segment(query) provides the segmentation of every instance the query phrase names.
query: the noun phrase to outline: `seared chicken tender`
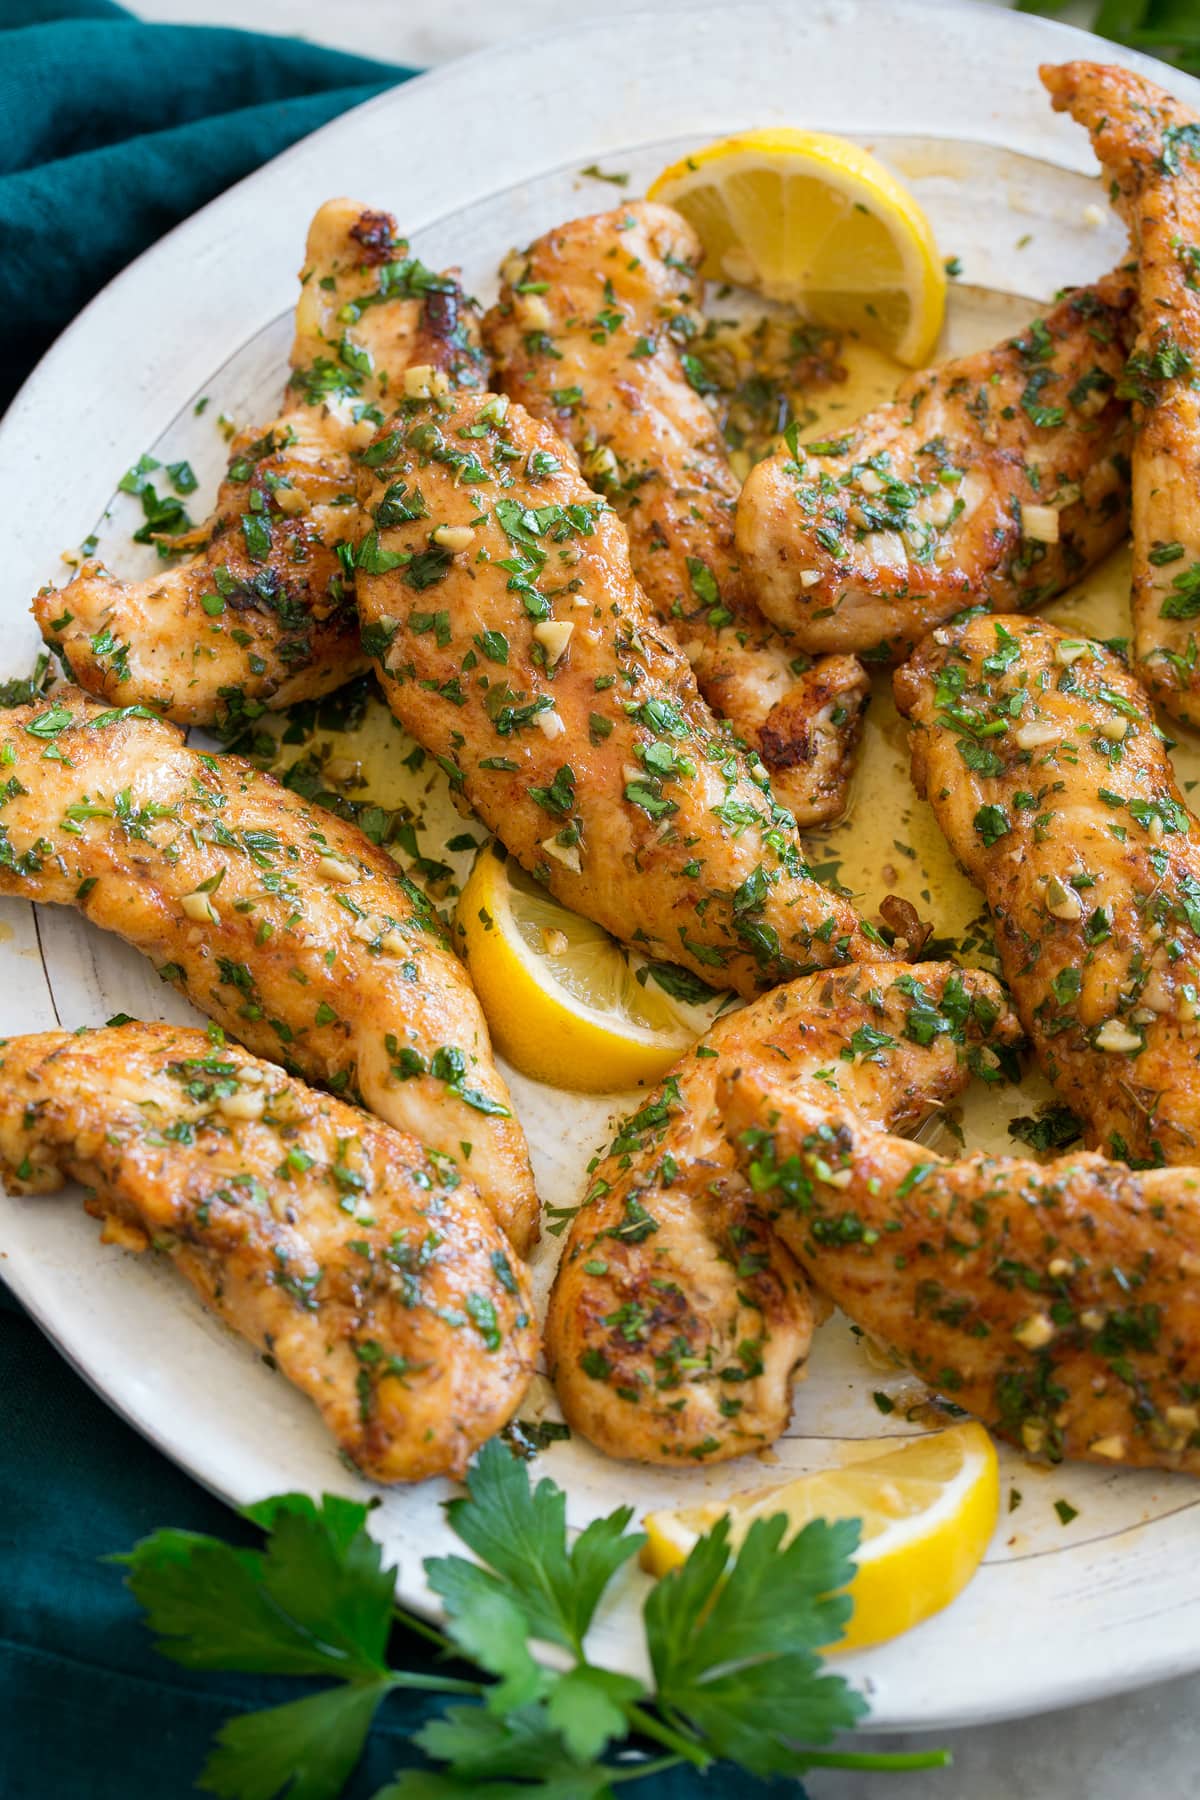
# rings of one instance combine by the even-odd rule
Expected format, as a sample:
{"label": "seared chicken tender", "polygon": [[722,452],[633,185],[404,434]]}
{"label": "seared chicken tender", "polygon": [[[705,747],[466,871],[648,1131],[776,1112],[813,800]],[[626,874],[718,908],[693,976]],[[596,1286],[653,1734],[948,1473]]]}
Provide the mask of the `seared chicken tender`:
{"label": "seared chicken tender", "polygon": [[10,1192],[42,1195],[74,1179],[90,1190],[86,1209],[105,1223],[104,1241],[165,1251],[213,1312],[272,1360],[282,1374],[313,1401],[334,1438],[365,1476],[386,1483],[462,1474],[471,1454],[512,1417],[533,1372],[537,1343],[527,1279],[477,1192],[413,1139],[202,1030],[138,1023],[78,1034],[56,1032],[11,1039],[0,1046],[0,1172]]}
{"label": "seared chicken tender", "polygon": [[1134,566],[1132,601],[1137,672],[1164,708],[1193,725],[1200,725],[1200,661],[1195,622],[1200,612],[1200,363],[1200,118],[1166,91],[1124,68],[1077,62],[1040,71],[1055,105],[1089,130],[1116,206],[1130,228],[1136,264],[1138,332],[1123,386],[1133,402],[1134,438],[1132,457]]}
{"label": "seared chicken tender", "polygon": [[[954,1161],[879,1128],[846,1094],[811,1081],[783,1088],[757,1070],[732,1075],[723,1092],[728,1122],[754,1193],[812,1278],[860,1328],[910,1366],[925,1382],[1033,1456],[1200,1472],[1200,1167],[1141,1172],[1083,1151],[1048,1163],[973,1154]],[[885,1063],[894,1052],[885,1046],[874,1053]]]}
{"label": "seared chicken tender", "polygon": [[1119,273],[1068,295],[1016,339],[908,377],[892,403],[871,412],[842,436],[803,445],[793,437],[751,472],[737,509],[737,549],[760,608],[809,652],[866,651],[879,656],[902,657],[931,627],[970,605],[985,603],[999,611],[1037,607],[1059,593],[1120,542],[1128,528],[1130,420],[1118,391],[1131,334],[1132,284]]}
{"label": "seared chicken tender", "polygon": [[684,963],[712,983],[749,994],[813,967],[878,956],[879,941],[846,900],[821,887],[808,873],[791,816],[774,804],[764,769],[733,744],[700,697],[687,659],[657,627],[631,572],[626,536],[610,507],[588,489],[562,439],[505,397],[459,394],[405,404],[362,458],[360,501],[375,523],[360,548],[358,590],[365,637],[392,713],[438,760],[459,795],[557,898],[648,956]]}
{"label": "seared chicken tender", "polygon": [[351,451],[372,437],[382,402],[405,385],[482,384],[476,314],[452,275],[435,275],[409,253],[389,214],[368,212],[351,200],[334,200],[321,207],[310,228],[285,410],[270,424],[237,437],[214,513],[202,527],[163,546],[202,546],[195,554],[143,582],[123,582],[96,561],[86,562],[65,589],[43,589],[32,605],[40,630],[80,686],[117,704],[147,704],[185,726],[232,722],[326,694],[368,666],[360,648],[353,592],[353,546],[360,532]]}
{"label": "seared chicken tender", "polygon": [[110,703],[148,705],[184,726],[224,724],[325,694],[365,668],[357,640],[353,596],[337,549],[353,536],[356,513],[344,420],[323,406],[284,414],[261,433],[244,433],[236,440],[214,513],[199,532],[203,549],[143,581],[123,581],[97,560],[86,561],[64,589],[44,588],[32,603],[38,627],[72,679]]}
{"label": "seared chicken tender", "polygon": [[607,496],[627,530],[633,572],[660,621],[668,625],[691,662],[703,697],[761,755],[777,797],[803,825],[836,818],[843,811],[869,685],[863,667],[849,656],[827,657],[814,666],[760,615],[739,569],[734,543],[734,511],[739,490],[715,416],[687,377],[686,347],[703,329],[699,239],[685,220],[668,206],[635,202],[560,226],[505,262],[500,300],[484,318],[483,331],[502,388],[571,443],[592,486]]}
{"label": "seared chicken tender", "polygon": [[165,979],[250,1048],[364,1105],[469,1173],[521,1254],[536,1236],[537,1206],[524,1138],[492,1056],[486,1024],[466,973],[447,944],[439,919],[424,896],[358,829],[316,808],[237,757],[204,755],[184,747],[177,729],[147,714],[105,708],[66,688],[45,702],[0,713],[0,893],[75,907],[149,956]]}
{"label": "seared chicken tender", "polygon": [[755,1071],[766,1084],[811,1081],[819,1071],[880,1124],[903,1130],[964,1087],[974,1068],[992,1076],[1001,1051],[1019,1034],[997,982],[987,975],[943,965],[880,964],[809,976],[763,997],[717,1024],[619,1131],[574,1220],[552,1294],[545,1330],[548,1358],[567,1420],[608,1454],[657,1463],[722,1461],[768,1445],[786,1429],[793,1378],[805,1361],[819,1308],[783,1242],[764,1224],[758,1200],[738,1168],[718,1089],[729,1070]]}
{"label": "seared chicken tender", "polygon": [[997,948],[1019,1014],[1047,1076],[1086,1125],[1089,1144],[1136,1163],[1200,1163],[1200,829],[1181,796],[1145,694],[1113,653],[1043,622],[983,617],[937,631],[895,678],[897,704],[911,721],[912,772],[961,864],[983,891],[995,922]]}
{"label": "seared chicken tender", "polygon": [[478,308],[452,272],[436,273],[413,255],[390,213],[368,210],[354,200],[336,199],[322,205],[309,230],[288,385],[312,404],[327,394],[334,400],[381,405],[413,386],[480,388],[486,384],[487,366],[480,339]]}

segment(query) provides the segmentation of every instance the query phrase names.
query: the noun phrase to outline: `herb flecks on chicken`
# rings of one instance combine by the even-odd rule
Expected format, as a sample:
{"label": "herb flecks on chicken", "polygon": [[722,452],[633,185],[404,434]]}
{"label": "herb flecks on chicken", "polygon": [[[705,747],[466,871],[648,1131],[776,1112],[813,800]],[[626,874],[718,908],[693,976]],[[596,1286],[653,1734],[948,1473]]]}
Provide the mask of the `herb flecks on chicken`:
{"label": "herb flecks on chicken", "polygon": [[1200,828],[1179,791],[1145,694],[1111,651],[1038,620],[980,616],[936,631],[895,677],[897,704],[910,720],[912,770],[957,858],[988,899],[1003,971],[1042,1067],[1071,1109],[1087,1124],[1088,1144],[1138,1164],[1200,1162]]}
{"label": "herb flecks on chicken", "polygon": [[766,1224],[758,1200],[738,1166],[718,1090],[729,1070],[755,1071],[765,1083],[829,1083],[888,1129],[906,1129],[965,1087],[974,1072],[995,1080],[1019,1031],[994,978],[943,964],[881,964],[812,975],[772,992],[719,1022],[619,1130],[573,1221],[545,1322],[547,1355],[570,1424],[610,1454],[654,1463],[717,1462],[767,1446],[787,1428],[796,1369],[805,1363],[815,1323],[823,1313],[784,1242]]}
{"label": "herb flecks on chicken", "polygon": [[694,351],[704,329],[699,241],[688,223],[668,206],[636,202],[560,226],[505,262],[500,299],[483,321],[501,387],[570,442],[590,483],[609,500],[627,529],[633,572],[659,620],[668,626],[692,664],[703,697],[763,759],[778,798],[804,826],[842,813],[868,691],[866,673],[852,656],[825,657],[815,664],[760,614],[740,569],[734,543],[734,511],[739,489],[716,418],[702,395],[709,383]]}
{"label": "herb flecks on chicken", "polygon": [[1124,68],[1075,62],[1040,71],[1055,105],[1088,129],[1117,210],[1129,226],[1137,265],[1138,332],[1121,385],[1133,405],[1133,592],[1134,642],[1138,673],[1159,702],[1178,718],[1200,725],[1200,673],[1196,621],[1200,613],[1200,257],[1200,117],[1161,88]]}
{"label": "herb flecks on chicken", "polygon": [[438,275],[410,255],[389,214],[368,212],[351,200],[333,200],[321,207],[310,228],[284,410],[272,423],[237,437],[212,517],[192,534],[159,540],[164,556],[199,547],[183,561],[144,581],[122,581],[97,562],[88,562],[65,588],[40,592],[32,606],[43,635],[81,686],[115,704],[147,704],[183,725],[242,724],[263,713],[328,693],[368,666],[359,646],[353,587],[354,548],[360,530],[351,450],[367,442],[404,384],[482,384],[477,316],[452,275]]}
{"label": "herb flecks on chicken", "polygon": [[823,888],[809,875],[791,815],[775,803],[763,765],[736,746],[703,701],[684,655],[658,627],[633,576],[625,533],[611,508],[586,486],[564,441],[507,397],[459,393],[405,403],[361,457],[360,499],[373,524],[358,553],[358,591],[366,644],[395,718],[436,757],[459,795],[554,896],[651,958],[685,964],[710,983],[749,994],[817,966],[878,957],[881,942],[845,899]]}
{"label": "herb flecks on chicken", "polygon": [[939,1392],[1035,1457],[1200,1471],[1200,1167],[1138,1172],[1088,1152],[1066,1155],[1049,1164],[977,1153],[953,1161],[884,1129],[860,1107],[842,1080],[782,1087],[758,1070],[732,1073],[722,1092],[742,1168],[759,1201],[814,1282],[860,1327]]}
{"label": "herb flecks on chicken", "polygon": [[1125,536],[1129,519],[1130,412],[1119,392],[1131,333],[1132,281],[1119,274],[1070,293],[1020,335],[990,350],[959,358],[907,378],[894,401],[867,415],[839,436],[802,443],[791,428],[785,444],[751,471],[737,508],[737,549],[759,607],[810,653],[861,652],[874,662],[904,656],[933,625],[981,601],[1000,611],[1038,607],[1078,579]]}
{"label": "herb flecks on chicken", "polygon": [[0,892],[37,902],[69,905],[149,956],[162,976],[251,1049],[367,1107],[470,1173],[522,1255],[536,1234],[537,1205],[524,1137],[493,1059],[486,1025],[466,972],[447,944],[438,916],[419,889],[357,828],[306,802],[236,756],[209,756],[183,747],[178,729],[139,709],[106,709],[73,689],[60,689],[51,700],[0,714]]}
{"label": "herb flecks on chicken", "polygon": [[16,1037],[0,1045],[0,1169],[10,1193],[48,1193],[75,1179],[90,1190],[86,1209],[105,1221],[104,1239],[134,1250],[163,1250],[217,1316],[271,1359],[280,1372],[312,1400],[340,1446],[368,1478],[387,1483],[462,1474],[472,1453],[511,1418],[532,1375],[538,1342],[526,1277],[474,1187],[413,1139],[226,1043],[219,1032],[137,1022],[97,1031]]}

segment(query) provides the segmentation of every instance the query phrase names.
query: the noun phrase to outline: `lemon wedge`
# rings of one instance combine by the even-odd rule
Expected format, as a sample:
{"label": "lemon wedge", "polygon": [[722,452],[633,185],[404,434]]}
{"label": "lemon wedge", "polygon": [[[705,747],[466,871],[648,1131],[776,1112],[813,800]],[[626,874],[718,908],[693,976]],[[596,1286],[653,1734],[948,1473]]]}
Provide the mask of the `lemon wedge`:
{"label": "lemon wedge", "polygon": [[714,142],[664,170],[650,186],[648,198],[673,206],[687,218],[705,245],[704,273],[757,289],[834,328],[854,332],[914,368],[930,360],[944,316],[946,276],[929,221],[911,194],[868,152],[841,137],[789,128],[772,128],[737,134]]}
{"label": "lemon wedge", "polygon": [[552,1085],[587,1092],[608,1092],[657,1081],[706,1029],[729,995],[702,996],[692,975],[639,962],[600,927],[560,905],[495,844],[480,851],[456,907],[456,936],[466,959],[496,1047],[520,1072]]}
{"label": "lemon wedge", "polygon": [[754,1520],[785,1513],[790,1521],[789,1537],[813,1519],[860,1518],[863,1536],[856,1557],[857,1571],[848,1589],[855,1609],[836,1651],[862,1648],[892,1639],[950,1604],[977,1571],[997,1522],[999,1498],[998,1461],[993,1443],[981,1424],[970,1422],[913,1440],[879,1455],[696,1507],[650,1513],[643,1522],[648,1537],[641,1559],[652,1574],[661,1575],[682,1564],[697,1538],[726,1513],[731,1517],[731,1543],[739,1543]]}

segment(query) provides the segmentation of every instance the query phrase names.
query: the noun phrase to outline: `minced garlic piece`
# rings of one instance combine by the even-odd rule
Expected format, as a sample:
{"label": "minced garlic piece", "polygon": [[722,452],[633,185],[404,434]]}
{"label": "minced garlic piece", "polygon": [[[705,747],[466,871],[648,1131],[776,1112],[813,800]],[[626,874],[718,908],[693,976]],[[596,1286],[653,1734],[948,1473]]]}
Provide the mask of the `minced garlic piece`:
{"label": "minced garlic piece", "polygon": [[1052,1341],[1056,1334],[1056,1328],[1047,1314],[1039,1313],[1030,1316],[1013,1330],[1013,1337],[1026,1349],[1032,1351],[1040,1350]]}
{"label": "minced garlic piece", "polygon": [[347,859],[333,854],[326,854],[321,857],[317,866],[317,871],[324,879],[345,884],[354,883],[358,878],[358,872],[353,863]]}
{"label": "minced garlic piece", "polygon": [[220,915],[207,892],[196,891],[182,897],[181,906],[186,916],[194,922],[216,924],[220,923]]}
{"label": "minced garlic piece", "polygon": [[1111,1018],[1104,1023],[1096,1034],[1094,1041],[1096,1047],[1109,1054],[1132,1054],[1142,1050],[1143,1040],[1139,1034],[1131,1030],[1119,1018]]}
{"label": "minced garlic piece", "polygon": [[549,619],[535,624],[532,631],[532,637],[543,648],[548,666],[554,666],[567,649],[575,629],[574,622]]}

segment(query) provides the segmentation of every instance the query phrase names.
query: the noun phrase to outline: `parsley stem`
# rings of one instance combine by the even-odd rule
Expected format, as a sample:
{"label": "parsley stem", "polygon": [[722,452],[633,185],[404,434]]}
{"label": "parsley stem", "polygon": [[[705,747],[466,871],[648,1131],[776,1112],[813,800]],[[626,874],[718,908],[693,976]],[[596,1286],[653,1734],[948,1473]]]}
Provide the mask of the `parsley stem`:
{"label": "parsley stem", "polygon": [[427,1676],[409,1672],[390,1669],[388,1673],[389,1685],[394,1688],[467,1695],[478,1697],[485,1693],[484,1684],[454,1677]]}
{"label": "parsley stem", "polygon": [[682,1759],[674,1754],[653,1759],[649,1759],[617,1769],[608,1769],[608,1784],[612,1786],[666,1772],[679,1766]]}
{"label": "parsley stem", "polygon": [[422,1637],[442,1650],[450,1653],[459,1654],[452,1642],[446,1635],[417,1616],[396,1605],[393,1609],[393,1618],[394,1622]]}
{"label": "parsley stem", "polygon": [[626,1716],[630,1724],[637,1732],[661,1744],[700,1769],[706,1768],[712,1760],[711,1754],[639,1706],[629,1705],[626,1709]]}
{"label": "parsley stem", "polygon": [[888,1753],[822,1752],[804,1749],[800,1753],[806,1767],[823,1767],[894,1771],[947,1767],[951,1765],[952,1757],[948,1750],[940,1749],[925,1751]]}

